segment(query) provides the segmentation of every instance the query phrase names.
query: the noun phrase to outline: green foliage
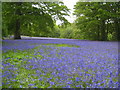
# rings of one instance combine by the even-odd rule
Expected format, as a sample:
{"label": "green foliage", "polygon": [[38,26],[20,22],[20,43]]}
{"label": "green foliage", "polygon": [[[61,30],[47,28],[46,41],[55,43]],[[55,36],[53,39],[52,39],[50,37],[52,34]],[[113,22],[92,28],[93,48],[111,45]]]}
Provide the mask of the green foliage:
{"label": "green foliage", "polygon": [[[37,76],[32,75],[37,73],[34,71],[36,70],[29,70],[22,67],[25,66],[30,63],[26,60],[28,60],[34,58],[41,59],[42,57],[39,53],[35,55],[34,54],[34,50],[37,49],[38,49],[38,47],[34,47],[36,48],[25,50],[10,50],[6,52],[4,52],[2,57],[4,61],[2,62],[5,64],[10,63],[11,65],[15,65],[15,67],[13,67],[18,69],[16,71],[12,70],[8,70],[11,72],[13,72],[14,75],[13,76],[16,74],[19,74],[14,78],[10,79],[10,83],[2,86],[3,88],[7,88],[11,86],[12,83],[12,88],[20,88],[21,85],[23,88],[31,88],[33,87],[28,85],[31,84],[35,84],[35,82],[38,86],[38,83],[42,83],[43,82],[44,84],[44,81],[39,81]],[[8,82],[7,78],[4,78],[2,79],[3,83],[6,83],[7,80]],[[7,71],[8,66],[7,66],[3,68],[5,69],[3,70]],[[49,86],[48,85],[46,86],[39,86],[39,88],[45,87]],[[32,68],[32,67],[33,66],[29,67]],[[34,81],[32,80],[33,78],[34,80]],[[25,59],[26,61],[23,60]]]}
{"label": "green foliage", "polygon": [[76,45],[63,44],[42,44],[43,45],[47,45],[51,46],[52,45],[52,46],[61,47],[81,47]]}
{"label": "green foliage", "polygon": [[[47,34],[54,30],[54,27],[56,20],[60,20],[65,24],[67,24],[69,22],[63,17],[69,14],[68,13],[69,9],[62,3],[64,2],[55,3],[57,2],[3,2],[2,4],[3,8],[2,6],[3,23],[3,29],[2,27],[3,32],[3,36],[12,35],[10,34],[18,35],[23,34],[21,35],[35,36],[39,36]],[[19,25],[18,26],[17,21],[19,21]],[[20,29],[19,27],[20,25]]]}
{"label": "green foliage", "polygon": [[86,39],[93,40],[119,40],[120,37],[119,34],[120,33],[118,29],[119,29],[119,25],[118,25],[120,22],[119,17],[120,19],[119,12],[120,14],[119,6],[119,2],[77,2],[75,6],[74,16],[75,15],[77,16],[76,23],[77,27],[81,30],[82,37]]}
{"label": "green foliage", "polygon": [[[34,68],[33,69],[34,65],[43,65],[45,64],[40,64],[36,62],[29,62],[28,60],[41,60],[46,53],[47,57],[50,53],[49,51],[51,51],[54,49],[49,47],[50,46],[52,45],[56,47],[56,52],[53,56],[55,55],[60,58],[63,56],[57,53],[61,52],[60,51],[60,48],[57,47],[80,47],[75,45],[69,44],[53,44],[51,43],[39,45],[39,43],[34,43],[30,45],[36,45],[36,47],[32,49],[20,50],[13,49],[3,53],[2,57],[3,61],[1,62],[6,65],[2,68],[4,68],[2,71],[3,76],[2,80],[3,85],[2,88],[36,88],[34,87],[39,88],[60,88],[65,87],[69,85],[72,88],[80,88],[76,85],[81,85],[82,88],[93,87],[90,85],[95,84],[99,85],[98,87],[102,86],[103,87],[109,87],[104,85],[110,84],[109,83],[110,74],[107,75],[107,78],[103,78],[103,80],[97,80],[95,81],[93,80],[98,72],[92,69],[93,68],[85,67],[80,68],[78,67],[74,69],[77,69],[72,71],[74,72],[64,73],[64,75],[68,77],[67,80],[65,78],[64,82],[58,82],[63,78],[57,75],[62,71],[55,71],[55,72],[54,76],[53,73],[52,75],[53,69],[52,67],[46,68],[47,70],[47,72],[41,68],[40,67]],[[117,77],[110,78],[114,81],[112,82],[116,82],[118,81],[118,77]],[[37,76],[36,74],[37,74],[36,70],[40,71],[42,73]],[[87,63],[85,64],[95,64],[94,60],[93,62]],[[79,63],[73,59],[74,60],[70,63]],[[4,42],[3,45],[11,45],[5,42]],[[9,78],[9,77],[8,76],[14,76],[16,75],[16,77]],[[53,85],[52,86],[50,82],[54,82],[55,84]],[[40,52],[41,49],[45,51],[45,52]],[[82,56],[84,57],[88,57],[87,56],[83,54]],[[53,68],[59,68],[57,65]],[[68,55],[72,55],[73,57],[73,54],[68,53]],[[48,45],[48,47],[43,47],[45,46],[43,45]],[[50,60],[49,59],[49,58],[45,60],[44,61]],[[61,64],[63,65],[65,64],[59,63],[57,64]],[[26,42],[21,42],[21,44],[24,43]],[[81,74],[77,73],[80,72],[81,72]],[[72,67],[69,68],[73,69]],[[4,76],[5,75],[9,75],[7,76]],[[113,66],[115,65],[113,64],[112,64]],[[64,71],[64,70],[65,69],[61,70]],[[97,55],[99,54],[94,54]],[[90,75],[85,75],[88,74]],[[78,78],[80,79],[75,79]],[[102,81],[105,80],[104,82]],[[40,54],[42,53],[42,55]],[[52,52],[51,54],[53,54]],[[115,73],[114,71],[113,73]],[[42,77],[42,81],[41,79]],[[40,46],[37,46],[38,45]],[[30,65],[31,64],[33,65]],[[120,77],[120,74],[119,75]],[[68,83],[70,84],[67,84]],[[31,84],[33,85],[30,85]]]}
{"label": "green foliage", "polygon": [[49,34],[50,37],[54,37],[59,38],[60,36],[60,29],[56,24],[54,27],[54,30],[51,30]]}
{"label": "green foliage", "polygon": [[76,25],[73,23],[70,24],[65,27],[60,27],[60,38],[67,38],[72,39],[70,38],[75,39],[82,39],[81,34],[80,35],[81,30],[77,29]]}

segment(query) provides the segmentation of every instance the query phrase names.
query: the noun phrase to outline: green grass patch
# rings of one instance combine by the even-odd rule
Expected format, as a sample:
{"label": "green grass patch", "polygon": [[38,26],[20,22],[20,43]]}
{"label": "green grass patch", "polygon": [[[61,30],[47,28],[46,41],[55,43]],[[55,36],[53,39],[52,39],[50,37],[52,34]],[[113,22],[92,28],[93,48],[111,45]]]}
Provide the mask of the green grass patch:
{"label": "green grass patch", "polygon": [[[10,72],[13,73],[13,77],[15,74],[19,74],[16,77],[16,78],[7,79],[6,77],[3,77],[2,82],[4,83],[8,83],[9,80],[9,84],[5,84],[1,87],[6,88],[7,88],[11,86],[13,87],[11,88],[20,88],[20,85],[25,88],[31,88],[36,85],[30,86],[28,85],[31,84],[36,84],[36,82],[38,86],[40,82],[43,82],[38,80],[38,76],[35,76],[31,74],[36,74],[36,70],[33,69],[29,70],[22,66],[27,66],[27,64],[29,64],[28,60],[30,59],[37,58],[38,60],[42,58],[41,54],[40,56],[40,51],[39,53],[35,53],[35,50],[39,48],[40,47],[36,47],[32,49],[22,50],[8,50],[7,52],[3,53],[2,59],[3,57],[3,64],[11,63],[10,64],[9,66],[4,67],[4,71],[1,72],[5,73],[3,72],[8,71],[8,68],[11,68],[13,64],[14,66],[15,64],[14,68],[18,69],[16,70],[9,69],[9,73]],[[43,86],[39,86],[40,89]],[[26,60],[26,61],[23,60],[27,59]],[[33,67],[32,65],[31,69]],[[17,81],[12,81],[15,80]],[[47,85],[46,87],[48,87]]]}
{"label": "green grass patch", "polygon": [[52,46],[61,47],[80,47],[80,46],[68,44],[54,44],[48,43],[50,44],[41,44],[44,45]]}

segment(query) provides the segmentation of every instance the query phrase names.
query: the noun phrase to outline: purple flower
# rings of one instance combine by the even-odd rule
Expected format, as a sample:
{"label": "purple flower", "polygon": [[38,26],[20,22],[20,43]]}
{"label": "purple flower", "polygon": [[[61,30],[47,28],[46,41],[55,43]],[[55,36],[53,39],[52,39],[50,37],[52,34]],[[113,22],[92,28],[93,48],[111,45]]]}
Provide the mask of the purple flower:
{"label": "purple flower", "polygon": [[76,81],[80,81],[80,78],[78,77],[76,77]]}
{"label": "purple flower", "polygon": [[67,85],[66,88],[71,88],[70,85]]}
{"label": "purple flower", "polygon": [[27,84],[30,86],[34,86],[36,84]]}
{"label": "purple flower", "polygon": [[50,85],[54,85],[56,83],[51,81],[50,80]]}
{"label": "purple flower", "polygon": [[38,87],[34,87],[32,88],[36,88]]}
{"label": "purple flower", "polygon": [[[117,87],[116,82],[116,78],[118,78],[118,57],[118,52],[117,43],[115,42],[103,42],[99,41],[99,42],[92,41],[88,41],[65,39],[59,39],[55,40],[56,39],[52,40],[3,40],[3,45],[2,49],[4,54],[2,62],[3,67],[3,71],[2,75],[4,83],[5,82],[10,81],[10,82],[15,79],[16,73],[17,71],[18,73],[18,75],[22,72],[19,72],[20,68],[22,68],[30,74],[29,77],[34,76],[31,80],[35,80],[33,78],[36,78],[36,74],[39,79],[37,80],[40,82],[42,81],[49,82],[51,88],[53,84],[54,85],[64,87],[72,87],[69,85],[73,85],[77,87],[88,87],[94,88],[96,87],[100,88],[101,87],[105,87],[105,88],[109,86],[113,87]],[[14,65],[10,64],[13,62],[8,63],[9,59],[14,59],[14,54],[19,51],[16,50],[20,50],[19,52],[22,52],[22,55],[24,51],[21,50],[25,50],[26,54],[27,52],[28,54],[22,57],[22,61],[26,61],[26,63],[21,62],[21,66]],[[14,53],[13,57],[9,57],[7,53],[10,49]],[[68,44],[68,47],[59,47],[59,44]],[[81,47],[69,47],[69,45],[76,45]],[[38,55],[42,55],[43,57],[38,58],[37,54]],[[36,84],[29,84],[29,86],[33,86]],[[47,45],[49,44],[56,44],[54,45]]]}
{"label": "purple flower", "polygon": [[22,88],[22,85],[20,85],[20,88]]}
{"label": "purple flower", "polygon": [[72,82],[70,81],[68,81],[67,84],[72,84]]}

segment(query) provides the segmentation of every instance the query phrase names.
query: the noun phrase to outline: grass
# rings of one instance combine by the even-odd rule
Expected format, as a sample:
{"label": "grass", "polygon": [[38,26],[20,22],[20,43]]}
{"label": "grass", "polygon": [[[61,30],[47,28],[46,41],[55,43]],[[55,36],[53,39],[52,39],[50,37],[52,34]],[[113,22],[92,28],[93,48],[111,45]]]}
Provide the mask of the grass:
{"label": "grass", "polygon": [[61,47],[79,47],[81,46],[67,44],[56,44],[50,43],[48,44],[41,44],[44,45],[50,46]]}
{"label": "grass", "polygon": [[[66,44],[57,44],[49,43],[47,44],[43,44],[39,45],[32,49],[20,50],[8,50],[7,52],[3,52],[3,56],[2,54],[3,60],[3,68],[4,68],[2,72],[3,74],[3,78],[2,80],[3,86],[1,87],[6,88],[48,88],[59,88],[66,87],[77,88],[81,87],[85,88],[90,87],[94,87],[89,85],[93,84],[94,86],[94,83],[99,84],[100,82],[100,86],[104,87],[108,87],[107,84],[108,82],[109,84],[109,79],[107,78],[111,78],[109,74],[106,77],[106,82],[102,83],[101,84],[102,80],[99,80],[95,82],[91,79],[94,78],[96,78],[96,74],[94,74],[94,70],[91,68],[83,66],[85,67],[80,67],[86,64],[82,61],[82,64],[79,64],[79,67],[75,67],[75,65],[79,63],[79,58],[78,60],[74,60],[76,58],[71,59],[75,52],[73,53],[67,49],[65,51],[61,51],[69,54],[59,54],[61,50],[61,47],[79,47],[81,46]],[[73,66],[71,66],[67,67],[68,70],[72,70],[68,73],[63,71],[66,71],[66,65],[70,65],[73,64]],[[96,64],[95,61],[91,61],[85,65],[89,66],[89,64]],[[113,82],[117,82],[118,80],[118,78],[116,77],[112,77]],[[83,54],[80,56],[81,60],[84,58],[89,58]],[[84,74],[78,75],[79,72],[84,73],[86,74]],[[99,54],[93,54],[97,56],[98,58]],[[70,62],[69,59],[72,60],[72,63],[68,63]],[[44,47],[46,46],[54,46],[52,47]],[[63,80],[62,79],[66,77],[68,78]],[[77,81],[76,78],[79,78]],[[76,71],[74,71],[74,67]],[[70,82],[72,79],[72,83]],[[68,59],[68,60],[67,62],[66,59]],[[54,52],[54,53],[52,52],[53,50]],[[100,62],[99,65],[101,65]],[[88,79],[87,80],[87,81],[84,80]],[[103,85],[106,84],[106,86]],[[43,50],[44,52],[41,51]],[[57,59],[55,58],[58,57]],[[63,67],[62,69],[60,68]],[[91,76],[86,76],[89,75]],[[82,55],[82,59],[81,57]],[[50,63],[50,67],[49,65]],[[62,76],[63,74],[63,78]]]}
{"label": "grass", "polygon": [[[58,83],[54,80],[57,78],[60,79],[60,77],[53,78],[55,77],[51,74],[52,72],[47,73],[44,75],[42,75],[38,77],[39,76],[34,76],[34,74],[38,74],[36,72],[36,70],[38,70],[43,73],[45,72],[43,70],[39,68],[35,69],[31,69],[34,67],[32,66],[27,67],[30,69],[23,68],[25,67],[23,66],[26,66],[31,63],[27,61],[29,61],[29,60],[34,58],[41,59],[42,57],[43,56],[39,54],[41,53],[36,53],[38,54],[34,55],[35,50],[39,49],[41,46],[38,46],[33,49],[24,50],[20,51],[22,50],[10,50],[4,53],[3,54],[3,60],[6,60],[2,62],[4,63],[2,64],[6,64],[10,63],[10,67],[9,65],[5,67],[4,67],[3,75],[4,74],[5,74],[4,72],[6,71],[10,71],[8,72],[12,73],[12,78],[7,79],[9,78],[3,77],[3,78],[2,82],[4,83],[2,87],[5,88],[11,87],[14,88],[21,88],[19,87],[26,88],[31,88],[35,87],[40,88],[46,88],[51,86],[51,87],[55,88],[57,86],[53,85],[49,85],[51,84],[48,82],[54,82]],[[48,81],[47,83],[45,79],[41,80],[39,80],[39,77],[45,77],[47,78],[54,77]],[[59,47],[63,46],[67,47],[65,46],[70,46],[71,48],[71,45],[63,44],[55,44],[55,46],[59,46]],[[12,69],[10,69],[11,65],[13,65],[15,66],[13,67],[18,69],[15,71]],[[57,87],[63,87],[64,85],[60,86]],[[9,73],[7,76],[9,77]],[[46,45],[45,43],[44,45]],[[47,45],[49,45],[48,43]],[[50,45],[52,45],[51,43]],[[8,82],[9,80],[9,84]],[[30,84],[32,85],[29,85]]]}
{"label": "grass", "polygon": [[[42,59],[42,56],[38,54],[39,55],[33,55],[34,53],[34,51],[36,48],[32,49],[24,50],[23,51],[19,50],[10,50],[5,53],[3,53],[3,60],[6,59],[8,60],[3,61],[3,64],[7,64],[10,63],[10,65],[14,65],[14,68],[17,68],[17,71],[14,71],[13,69],[9,69],[9,73],[10,72],[14,73],[11,75],[15,76],[16,74],[16,77],[14,78],[9,79],[10,82],[9,83],[2,86],[3,88],[7,88],[11,86],[11,84],[13,88],[20,88],[20,86],[21,84],[23,88],[25,87],[29,87],[27,86],[31,87],[27,84],[37,83],[39,81],[32,81],[32,79],[37,79],[38,77],[31,75],[36,73],[35,70],[29,70],[24,68],[23,66],[27,66],[25,65],[29,64],[28,60],[33,58],[37,58],[36,57],[40,59],[41,57]],[[9,82],[8,81],[8,78],[4,77],[3,78],[2,82],[5,83]],[[9,67],[10,68],[10,66],[6,66],[5,68],[4,66],[4,69],[3,74],[6,70],[7,72]],[[32,68],[32,67],[33,66],[29,67]],[[30,74],[30,78],[29,76]]]}

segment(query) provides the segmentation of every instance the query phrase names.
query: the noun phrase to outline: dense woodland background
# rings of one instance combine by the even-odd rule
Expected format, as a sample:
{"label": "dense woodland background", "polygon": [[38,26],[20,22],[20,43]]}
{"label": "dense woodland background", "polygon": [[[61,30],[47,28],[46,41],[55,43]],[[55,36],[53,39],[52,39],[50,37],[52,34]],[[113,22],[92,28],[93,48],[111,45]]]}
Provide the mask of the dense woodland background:
{"label": "dense woodland background", "polygon": [[[14,39],[21,39],[21,35],[44,37],[54,37],[61,38],[80,39],[91,40],[108,41],[106,40],[119,41],[120,39],[120,2],[77,2],[75,6],[74,7],[75,10],[73,14],[77,17],[77,18],[74,23],[69,23],[64,16],[69,16],[69,9],[65,6],[63,2],[3,2],[2,5],[2,36],[5,37],[9,36],[10,35],[14,35]],[[62,24],[58,25],[56,25],[56,22],[57,20],[61,20]]]}

